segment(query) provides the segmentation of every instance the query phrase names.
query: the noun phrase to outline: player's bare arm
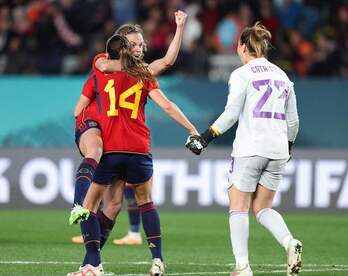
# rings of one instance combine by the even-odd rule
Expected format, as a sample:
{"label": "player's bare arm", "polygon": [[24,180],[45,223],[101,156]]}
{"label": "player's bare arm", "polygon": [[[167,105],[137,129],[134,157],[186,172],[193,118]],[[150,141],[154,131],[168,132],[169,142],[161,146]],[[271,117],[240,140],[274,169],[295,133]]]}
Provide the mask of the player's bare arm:
{"label": "player's bare arm", "polygon": [[109,73],[121,70],[121,66],[119,62],[114,60],[111,60],[106,57],[101,57],[96,60],[95,65],[98,70],[102,72]]}
{"label": "player's bare arm", "polygon": [[84,84],[82,92],[80,97],[78,100],[78,101],[75,106],[74,113],[74,117],[76,117],[81,113],[84,108],[88,106],[94,97],[93,82],[91,77],[89,77]]}
{"label": "player's bare arm", "polygon": [[158,59],[149,64],[149,68],[153,74],[155,76],[160,75],[159,74],[167,69],[174,64],[177,58],[181,45],[183,36],[184,28],[187,16],[187,14],[180,10],[176,12],[175,11],[175,16],[176,26],[177,24],[176,32],[173,39],[170,44],[166,54],[163,58]]}
{"label": "player's bare arm", "polygon": [[151,91],[150,91],[149,95],[154,102],[160,106],[162,110],[166,112],[169,116],[188,130],[190,135],[194,135],[198,134],[198,132],[191,122],[188,119],[180,109],[177,105],[170,101],[163,93],[160,89],[155,89]]}
{"label": "player's bare arm", "polygon": [[[179,11],[175,12],[175,19],[177,26],[176,32],[172,41],[170,44],[166,54],[163,58],[158,59],[149,64],[149,70],[153,73],[154,77],[158,75],[174,64],[177,58],[181,45],[185,23],[186,21],[187,15],[185,12],[179,10]],[[117,64],[117,63],[112,61],[105,57],[99,57],[96,62],[96,68],[101,71],[107,73],[116,71],[121,69]]]}
{"label": "player's bare arm", "polygon": [[[95,63],[95,67],[99,70],[103,72],[114,72],[122,69],[119,61],[113,60],[108,60],[107,57],[101,57],[97,59]],[[83,109],[87,107],[90,103],[91,101],[92,100],[87,97],[83,95],[81,95],[78,101],[75,106],[74,113],[75,117],[79,115]]]}
{"label": "player's bare arm", "polygon": [[92,100],[87,97],[83,95],[81,95],[75,107],[74,112],[74,117],[76,117],[81,113],[84,108],[88,106],[91,101]]}

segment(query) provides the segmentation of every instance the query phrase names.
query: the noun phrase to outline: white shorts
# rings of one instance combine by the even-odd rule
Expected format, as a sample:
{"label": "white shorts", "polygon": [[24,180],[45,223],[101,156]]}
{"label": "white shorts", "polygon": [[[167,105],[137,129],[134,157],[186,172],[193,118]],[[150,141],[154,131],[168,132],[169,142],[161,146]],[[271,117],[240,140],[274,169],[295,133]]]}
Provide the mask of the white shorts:
{"label": "white shorts", "polygon": [[258,184],[260,184],[270,190],[276,191],[281,181],[285,168],[288,159],[280,159],[276,160],[263,157],[259,156],[251,156],[249,157],[238,157],[232,158],[231,165],[228,176],[228,180],[231,188],[232,184],[239,190],[243,192],[255,192]]}

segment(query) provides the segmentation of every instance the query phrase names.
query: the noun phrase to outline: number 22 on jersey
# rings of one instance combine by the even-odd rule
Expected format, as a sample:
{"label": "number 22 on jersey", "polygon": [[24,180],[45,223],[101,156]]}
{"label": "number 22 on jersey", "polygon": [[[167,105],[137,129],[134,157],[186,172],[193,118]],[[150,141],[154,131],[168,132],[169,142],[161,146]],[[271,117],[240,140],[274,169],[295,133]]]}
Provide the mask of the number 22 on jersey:
{"label": "number 22 on jersey", "polygon": [[[132,111],[131,116],[132,119],[136,119],[138,115],[139,104],[140,102],[143,85],[142,81],[137,83],[128,89],[119,94],[119,102],[118,104],[120,108],[124,108],[129,109]],[[108,117],[117,116],[119,115],[117,107],[116,108],[117,102],[115,88],[114,84],[115,84],[113,79],[110,79],[104,89],[105,92],[108,93],[109,97],[110,105],[108,112],[107,110],[107,115]],[[135,93],[134,102],[130,102],[126,101],[127,98]]]}
{"label": "number 22 on jersey", "polygon": [[[286,101],[288,97],[288,88],[286,88],[285,89],[286,85],[284,81],[277,80],[265,79],[263,80],[257,80],[252,82],[253,87],[257,90],[261,92],[261,87],[265,87],[264,93],[263,94],[260,99],[257,103],[253,111],[253,117],[256,118],[271,118],[281,120],[285,120],[285,114],[280,112],[274,112],[272,115],[272,112],[263,110],[263,108],[267,100],[269,100],[273,90],[272,86],[276,88],[281,94],[278,98],[279,100],[283,100],[284,101],[283,106],[285,106]],[[285,88],[282,92],[281,90],[284,88]]]}

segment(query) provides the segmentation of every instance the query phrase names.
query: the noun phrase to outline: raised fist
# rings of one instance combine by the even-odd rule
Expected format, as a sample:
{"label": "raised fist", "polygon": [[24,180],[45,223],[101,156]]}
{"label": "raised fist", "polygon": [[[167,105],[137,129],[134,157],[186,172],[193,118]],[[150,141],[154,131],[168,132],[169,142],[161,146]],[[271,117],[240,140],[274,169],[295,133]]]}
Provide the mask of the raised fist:
{"label": "raised fist", "polygon": [[182,27],[184,26],[186,21],[187,15],[186,13],[180,10],[179,9],[176,13],[175,11],[175,20],[178,27]]}

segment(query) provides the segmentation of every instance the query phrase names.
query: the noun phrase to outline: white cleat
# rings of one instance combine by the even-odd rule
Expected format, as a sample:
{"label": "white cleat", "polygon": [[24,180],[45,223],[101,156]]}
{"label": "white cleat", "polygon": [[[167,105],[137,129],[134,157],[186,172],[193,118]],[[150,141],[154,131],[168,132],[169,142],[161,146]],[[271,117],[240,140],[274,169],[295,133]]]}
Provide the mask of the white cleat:
{"label": "white cleat", "polygon": [[79,268],[79,271],[68,273],[67,276],[105,276],[102,266],[100,265],[96,267],[93,266],[89,264],[88,264],[84,266]]}
{"label": "white cleat", "polygon": [[104,273],[101,275],[108,276],[115,276],[116,274],[112,272],[105,272],[101,263],[98,267],[99,267],[100,272]]}
{"label": "white cleat", "polygon": [[231,272],[230,276],[253,276],[253,273],[251,269],[249,264],[245,265],[247,266],[241,267],[237,265],[236,266],[234,271],[232,272]]}
{"label": "white cleat", "polygon": [[163,276],[164,274],[164,263],[158,258],[154,258],[152,262],[152,266],[150,272],[150,276]]}
{"label": "white cleat", "polygon": [[302,265],[301,257],[302,251],[302,244],[299,240],[293,239],[291,239],[289,243],[288,250],[287,255],[288,253],[288,259],[287,276],[289,276],[298,275],[301,269]]}
{"label": "white cleat", "polygon": [[113,240],[113,244],[120,245],[141,245],[142,243],[142,238],[140,233],[138,232],[133,232],[129,231],[127,235],[120,239],[115,239]]}

